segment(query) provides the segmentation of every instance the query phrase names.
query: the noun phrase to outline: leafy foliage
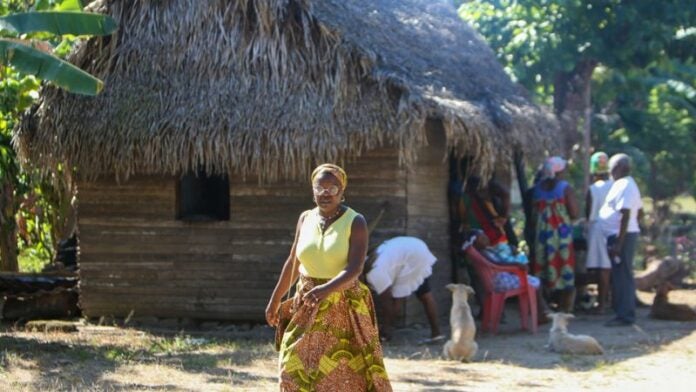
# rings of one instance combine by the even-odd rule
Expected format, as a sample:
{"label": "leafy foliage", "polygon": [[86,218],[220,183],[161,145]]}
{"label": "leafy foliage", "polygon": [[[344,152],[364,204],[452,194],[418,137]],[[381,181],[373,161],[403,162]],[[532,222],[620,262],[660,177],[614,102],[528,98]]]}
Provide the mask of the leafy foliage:
{"label": "leafy foliage", "polygon": [[458,2],[460,16],[475,26],[489,42],[507,71],[518,81],[532,91],[541,102],[552,104],[559,74],[570,72],[585,60],[599,63],[592,76],[593,142],[595,149],[612,153],[622,151],[631,154],[638,164],[636,176],[655,199],[669,199],[682,192],[695,189],[693,169],[695,163],[696,65],[694,61],[696,42],[696,3],[677,0],[656,1],[646,0],[599,0],[590,2],[582,0],[473,0]]}
{"label": "leafy foliage", "polygon": [[656,200],[666,200],[682,193],[696,191],[696,182],[693,169],[696,164],[696,97],[696,71],[696,67],[676,61],[646,70],[632,70],[625,72],[606,70],[607,75],[595,80],[597,96],[596,110],[604,115],[597,116],[605,121],[595,121],[595,144],[611,151],[629,151],[636,161],[640,175],[636,177],[647,189],[649,195]]}
{"label": "leafy foliage", "polygon": [[115,21],[111,18],[105,15],[84,13],[80,11],[44,11],[40,12],[28,12],[14,13],[0,18],[0,28],[16,34],[25,34],[37,32],[45,32],[57,35],[107,35],[113,33],[117,27]]}
{"label": "leafy foliage", "polygon": [[[21,170],[11,143],[11,132],[22,112],[32,105],[38,94],[41,79],[49,80],[71,91],[93,95],[101,90],[102,82],[59,58],[66,56],[81,34],[110,34],[115,28],[115,22],[109,17],[81,13],[82,3],[78,0],[39,0],[35,1],[3,0],[0,4],[0,188],[2,192],[0,199],[0,222],[1,228],[0,245],[11,254],[0,257],[12,257],[11,253],[19,249],[22,255],[20,261],[27,264],[21,269],[33,271],[39,270],[42,264],[53,259],[57,240],[61,237],[70,215],[72,197],[71,168],[59,167],[49,178]],[[3,260],[5,266],[12,268],[13,264]],[[19,246],[14,245],[19,238]]]}
{"label": "leafy foliage", "polygon": [[33,75],[41,79],[50,81],[71,92],[89,95],[97,95],[101,90],[104,84],[98,79],[54,55],[51,46],[36,39],[53,39],[57,36],[102,35],[111,34],[116,28],[116,23],[113,18],[105,15],[85,13],[78,10],[71,10],[79,6],[79,2],[72,1],[65,4],[58,4],[69,10],[52,11],[48,10],[38,11],[18,12],[0,17],[0,64],[9,65],[23,73]]}
{"label": "leafy foliage", "polygon": [[17,229],[15,214],[19,207],[20,203],[19,199],[31,189],[27,175],[21,172],[13,149],[11,145],[11,132],[22,111],[31,105],[36,97],[39,81],[32,76],[23,76],[9,67],[0,67],[0,187],[3,193],[0,198],[0,228],[4,238],[0,240],[8,241],[12,238],[5,237],[10,233],[15,233]]}
{"label": "leafy foliage", "polygon": [[553,78],[558,72],[570,72],[582,59],[593,59],[608,67],[622,69],[633,67],[645,67],[665,55],[665,51],[672,43],[677,32],[685,26],[691,26],[696,10],[696,3],[677,0],[653,1],[599,0],[590,2],[583,0],[474,0],[462,2],[459,12],[463,19],[472,23],[487,39],[510,74],[531,90],[547,98],[552,94]]}
{"label": "leafy foliage", "polygon": [[0,39],[0,63],[6,64],[10,64],[16,69],[26,74],[33,75],[41,79],[49,80],[61,87],[71,92],[89,95],[93,95],[99,93],[103,87],[103,83],[98,79],[86,72],[65,61],[59,59],[34,47],[23,44],[23,43]]}

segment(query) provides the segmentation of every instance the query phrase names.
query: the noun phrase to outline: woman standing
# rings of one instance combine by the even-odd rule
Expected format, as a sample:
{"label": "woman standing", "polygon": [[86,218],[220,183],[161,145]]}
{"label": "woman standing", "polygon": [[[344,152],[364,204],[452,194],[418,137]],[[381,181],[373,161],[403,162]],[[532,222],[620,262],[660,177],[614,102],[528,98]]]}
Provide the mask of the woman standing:
{"label": "woman standing", "polygon": [[342,204],[347,178],[345,171],[336,165],[322,164],[312,172],[311,181],[316,208],[303,212],[299,218],[294,242],[266,310],[266,318],[270,326],[277,326],[280,300],[300,276],[292,308],[292,317],[283,335],[280,350],[280,391],[308,390],[325,391],[392,391],[384,366],[373,302],[369,289],[357,280],[362,272],[368,244],[367,225],[362,215]]}
{"label": "woman standing", "polygon": [[561,177],[566,167],[566,161],[559,157],[549,157],[544,164],[542,178],[534,188],[532,198],[536,214],[535,257],[534,272],[542,281],[548,293],[558,297],[558,304],[560,311],[571,312],[573,308],[575,289],[575,276],[574,272],[575,262],[573,249],[572,222],[578,215],[578,209],[571,186]]}

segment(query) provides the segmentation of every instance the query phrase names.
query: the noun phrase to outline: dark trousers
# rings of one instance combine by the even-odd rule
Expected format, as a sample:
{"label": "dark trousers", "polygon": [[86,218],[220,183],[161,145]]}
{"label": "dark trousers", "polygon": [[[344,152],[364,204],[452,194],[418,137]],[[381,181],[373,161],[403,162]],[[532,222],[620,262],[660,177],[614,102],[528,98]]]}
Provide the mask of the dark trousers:
{"label": "dark trousers", "polygon": [[[611,282],[612,306],[617,318],[623,321],[632,323],[635,322],[635,310],[636,306],[635,285],[633,274],[633,262],[638,240],[639,233],[627,233],[625,237],[623,247],[619,256],[620,260],[618,264],[613,260],[611,260]],[[607,244],[610,248],[617,240],[617,235],[608,236]]]}

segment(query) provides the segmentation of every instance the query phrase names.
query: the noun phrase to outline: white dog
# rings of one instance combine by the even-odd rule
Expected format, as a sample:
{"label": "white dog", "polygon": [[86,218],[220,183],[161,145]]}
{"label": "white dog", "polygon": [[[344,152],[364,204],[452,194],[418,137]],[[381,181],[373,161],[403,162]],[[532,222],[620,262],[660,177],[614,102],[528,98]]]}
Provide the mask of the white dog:
{"label": "white dog", "polygon": [[547,347],[552,351],[560,353],[600,355],[604,353],[603,349],[596,339],[587,335],[575,335],[567,333],[568,319],[575,317],[571,314],[565,313],[550,313],[549,315],[552,319],[553,324],[549,332],[549,338]]}
{"label": "white dog", "polygon": [[451,339],[444,344],[443,351],[444,358],[460,361],[469,361],[474,357],[477,352],[478,346],[474,339],[476,332],[476,326],[468,302],[468,295],[474,295],[474,290],[469,286],[462,284],[449,284],[445,287],[452,292],[452,306],[450,315]]}

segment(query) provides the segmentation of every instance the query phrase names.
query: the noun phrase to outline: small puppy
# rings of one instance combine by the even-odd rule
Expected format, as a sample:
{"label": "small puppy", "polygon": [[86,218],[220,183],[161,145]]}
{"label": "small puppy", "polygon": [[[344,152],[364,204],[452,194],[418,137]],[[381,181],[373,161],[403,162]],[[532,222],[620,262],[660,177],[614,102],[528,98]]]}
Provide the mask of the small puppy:
{"label": "small puppy", "polygon": [[476,326],[468,302],[468,296],[476,294],[472,288],[463,284],[449,284],[445,287],[452,292],[452,306],[450,315],[451,339],[446,342],[443,348],[443,356],[448,359],[469,362],[474,357],[478,350],[478,346],[474,339],[476,332]]}
{"label": "small puppy", "polygon": [[550,313],[549,316],[552,320],[552,326],[549,332],[549,338],[547,347],[552,351],[560,353],[575,354],[582,354],[599,355],[605,353],[600,344],[593,337],[586,335],[575,335],[567,333],[568,320],[575,317],[571,314],[565,313]]}
{"label": "small puppy", "polygon": [[669,303],[668,294],[674,287],[671,283],[666,282],[657,287],[657,288],[653,303],[651,307],[650,316],[652,318],[664,320],[689,321],[696,320],[696,311],[687,305],[683,304],[677,304]]}

